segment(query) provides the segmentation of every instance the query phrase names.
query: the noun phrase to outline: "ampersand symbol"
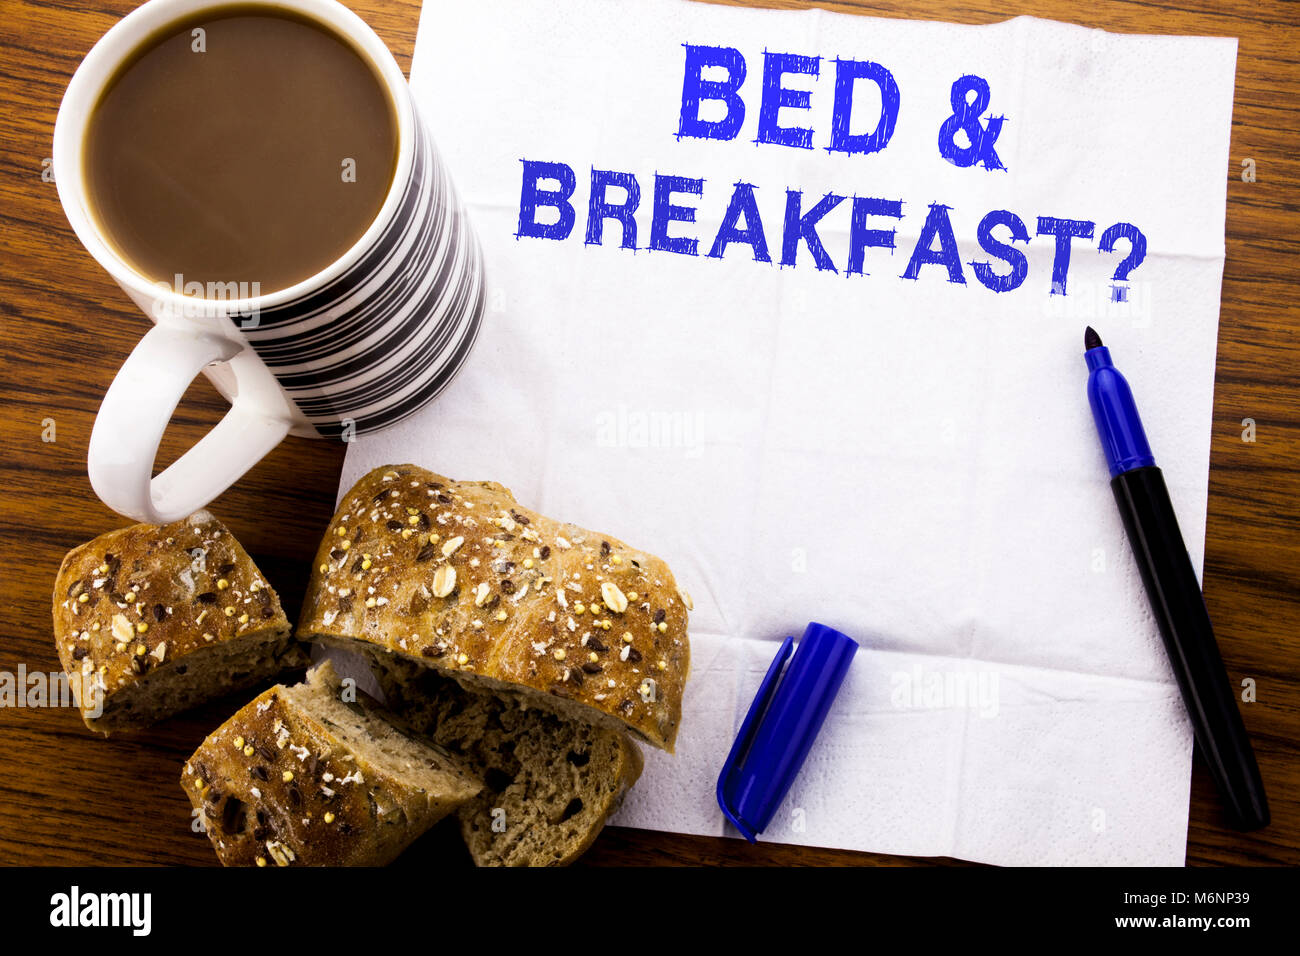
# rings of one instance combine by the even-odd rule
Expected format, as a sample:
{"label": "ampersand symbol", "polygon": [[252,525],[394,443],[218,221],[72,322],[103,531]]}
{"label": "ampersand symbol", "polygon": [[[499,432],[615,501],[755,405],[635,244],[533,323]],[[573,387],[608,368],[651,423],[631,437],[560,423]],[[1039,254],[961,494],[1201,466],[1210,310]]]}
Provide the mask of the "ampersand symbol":
{"label": "ampersand symbol", "polygon": [[[990,117],[986,127],[980,124],[979,118],[989,106],[990,94],[988,83],[978,76],[964,75],[953,83],[950,94],[950,103],[953,113],[942,125],[939,133],[938,144],[941,156],[958,167],[969,167],[979,163],[989,170],[1006,168],[996,153],[994,145],[1005,120],[1004,116]],[[958,130],[963,131],[969,142],[969,146],[961,147],[953,139]],[[968,102],[967,97],[972,90],[976,94],[973,102]]]}

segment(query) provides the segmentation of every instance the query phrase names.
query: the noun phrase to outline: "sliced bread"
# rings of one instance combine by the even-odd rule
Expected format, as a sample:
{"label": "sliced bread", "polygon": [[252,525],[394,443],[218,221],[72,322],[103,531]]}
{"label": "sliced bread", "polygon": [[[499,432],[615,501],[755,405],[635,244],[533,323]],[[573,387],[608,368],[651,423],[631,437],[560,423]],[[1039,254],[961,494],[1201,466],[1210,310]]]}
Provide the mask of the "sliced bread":
{"label": "sliced bread", "polygon": [[391,724],[373,701],[344,687],[328,661],[311,671],[305,684],[273,687],[244,707],[205,740],[185,765],[181,782],[223,865],[385,865],[428,829],[481,791],[483,785],[456,756]]}
{"label": "sliced bread", "polygon": [[494,482],[456,482],[410,464],[378,468],[362,478],[343,498],[318,551],[297,632],[304,641],[339,639],[367,642],[455,678],[563,717],[630,731],[656,747],[672,751],[680,721],[682,692],[689,671],[688,596],[679,589],[665,561],[611,537],[557,521],[519,505],[509,490]]}
{"label": "sliced bread", "polygon": [[204,702],[259,683],[287,669],[307,666],[307,653],[293,639],[277,594],[230,531],[207,511],[200,511],[184,520],[162,526],[139,524],[105,534],[71,551],[62,562],[53,593],[53,625],[58,652],[86,726],[105,734],[139,730],[157,721]]}

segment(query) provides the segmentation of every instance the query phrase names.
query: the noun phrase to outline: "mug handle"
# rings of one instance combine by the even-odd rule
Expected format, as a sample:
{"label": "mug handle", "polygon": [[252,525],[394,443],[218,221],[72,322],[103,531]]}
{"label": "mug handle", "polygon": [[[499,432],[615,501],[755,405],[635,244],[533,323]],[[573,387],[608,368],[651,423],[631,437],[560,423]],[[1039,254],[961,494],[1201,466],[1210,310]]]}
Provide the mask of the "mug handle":
{"label": "mug handle", "polygon": [[135,347],[110,386],[95,420],[88,449],[88,471],[93,490],[109,507],[122,514],[152,524],[171,523],[201,509],[235,482],[284,438],[291,423],[255,409],[249,400],[237,395],[228,413],[199,442],[156,477],[151,477],[160,441],[176,407],[192,380],[209,364],[232,360],[243,350],[242,344],[207,331],[156,324]]}

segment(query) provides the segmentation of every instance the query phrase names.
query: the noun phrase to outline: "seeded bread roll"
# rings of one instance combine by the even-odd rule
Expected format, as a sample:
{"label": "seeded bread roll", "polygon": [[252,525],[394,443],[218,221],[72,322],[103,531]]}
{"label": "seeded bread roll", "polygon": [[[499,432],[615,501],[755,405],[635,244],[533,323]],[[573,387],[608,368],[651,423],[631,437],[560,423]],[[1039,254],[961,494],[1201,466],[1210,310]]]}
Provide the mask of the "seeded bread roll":
{"label": "seeded bread roll", "polygon": [[663,561],[609,536],[555,521],[519,505],[507,488],[492,482],[456,482],[412,465],[379,467],[362,478],[344,497],[318,552],[297,632],[300,639],[342,643],[364,640],[471,684],[563,716],[618,729],[624,726],[654,746],[672,751],[680,720],[682,690],[689,670],[688,599]]}
{"label": "seeded bread roll", "polygon": [[470,768],[485,781],[484,791],[457,811],[463,837],[477,866],[567,866],[587,850],[641,773],[644,759],[627,733],[561,717],[486,693],[467,690],[451,679],[379,649],[374,655],[375,671],[388,703],[408,724],[466,760]]}
{"label": "seeded bread roll", "polygon": [[53,597],[53,622],[57,649],[87,727],[106,734],[138,730],[168,716],[308,663],[306,652],[291,638],[289,625],[276,594],[229,530],[208,512],[202,511],[165,527],[141,524],[107,533],[67,554],[57,577]]}
{"label": "seeded bread roll", "polygon": [[180,780],[223,865],[379,866],[390,862],[436,822],[477,794],[483,787],[453,755],[398,730],[363,694],[353,691],[356,701],[344,702],[341,682],[327,661],[309,673],[306,683],[291,687],[277,685],[256,698],[207,738],[186,764]]}

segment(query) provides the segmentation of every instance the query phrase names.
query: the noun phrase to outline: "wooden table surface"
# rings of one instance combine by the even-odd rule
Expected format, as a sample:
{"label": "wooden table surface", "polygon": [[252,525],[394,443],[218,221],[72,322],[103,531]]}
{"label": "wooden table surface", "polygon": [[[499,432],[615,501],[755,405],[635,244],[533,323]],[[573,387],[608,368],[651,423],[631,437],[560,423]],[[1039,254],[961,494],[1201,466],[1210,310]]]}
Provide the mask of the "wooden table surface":
{"label": "wooden table surface", "polygon": [[[983,24],[1026,13],[1124,32],[1237,36],[1240,40],[1227,192],[1227,241],[1214,412],[1204,591],[1231,677],[1255,679],[1259,700],[1243,707],[1271,799],[1273,824],[1246,836],[1224,828],[1211,782],[1199,759],[1193,770],[1188,863],[1300,863],[1300,423],[1300,312],[1295,304],[1300,214],[1300,4],[1187,0],[1182,7],[1142,0],[965,2],[914,1],[820,3],[831,10]],[[126,522],[97,501],[86,476],[87,444],[96,409],[112,377],[148,322],[77,242],[60,208],[54,184],[41,179],[57,109],[70,75],[97,38],[135,5],[131,0],[0,0],[2,143],[0,154],[0,362],[0,670],[57,671],[49,611],[53,579],[66,550]],[[224,702],[183,717],[136,740],[103,740],[66,709],[0,709],[0,864],[214,864],[207,838],[189,831],[189,806],[177,783],[181,764],[201,739],[241,702]],[[292,619],[313,549],[331,513],[344,445],[290,438],[213,505],[283,593]],[[902,864],[933,861],[608,829],[584,861],[593,864]],[[418,23],[419,0],[349,0],[408,68]],[[220,418],[225,403],[201,377],[190,389],[163,443],[168,463]],[[399,864],[468,859],[445,825],[414,846]],[[1255,159],[1257,182],[1241,181],[1241,161]],[[1256,421],[1256,442],[1242,442],[1243,418]],[[55,441],[42,440],[52,418]]]}

